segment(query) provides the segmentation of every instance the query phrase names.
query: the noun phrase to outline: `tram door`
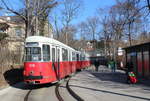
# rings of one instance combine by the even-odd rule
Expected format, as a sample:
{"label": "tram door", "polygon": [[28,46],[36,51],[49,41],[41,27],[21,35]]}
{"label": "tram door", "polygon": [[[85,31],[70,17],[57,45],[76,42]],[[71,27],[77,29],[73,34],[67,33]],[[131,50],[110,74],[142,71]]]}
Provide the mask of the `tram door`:
{"label": "tram door", "polygon": [[56,47],[56,62],[57,72],[58,80],[60,80],[60,48],[58,47]]}
{"label": "tram door", "polygon": [[59,74],[60,62],[60,48],[55,46],[52,46],[52,61],[53,69],[55,72],[57,80],[61,79],[60,78]]}

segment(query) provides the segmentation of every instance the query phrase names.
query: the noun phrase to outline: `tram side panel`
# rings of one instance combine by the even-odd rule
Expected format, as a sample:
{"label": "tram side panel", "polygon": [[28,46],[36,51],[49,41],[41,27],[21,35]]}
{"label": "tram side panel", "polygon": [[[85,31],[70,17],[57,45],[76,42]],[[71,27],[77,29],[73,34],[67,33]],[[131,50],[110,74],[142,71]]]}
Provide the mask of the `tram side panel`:
{"label": "tram side panel", "polygon": [[67,48],[62,48],[62,52],[61,55],[62,59],[61,63],[61,67],[60,67],[62,71],[59,72],[62,72],[62,77],[64,77],[68,75],[69,75],[69,52]]}
{"label": "tram side panel", "polygon": [[72,59],[71,64],[71,73],[77,72],[76,71],[76,66],[77,62],[76,61],[77,57],[76,56],[76,52],[74,51],[72,51],[72,54],[71,59],[72,57],[71,61]]}
{"label": "tram side panel", "polygon": [[77,57],[76,68],[77,70],[81,70],[82,66],[82,62],[80,58],[80,54],[77,54],[76,57]]}
{"label": "tram side panel", "polygon": [[65,77],[65,70],[63,62],[60,62],[60,71],[59,69],[60,77],[61,79]]}
{"label": "tram side panel", "polygon": [[61,79],[67,76],[68,72],[67,68],[68,70],[68,63],[65,59],[65,61],[60,61],[60,65],[59,69],[60,67],[59,71],[60,77]]}
{"label": "tram side panel", "polygon": [[72,72],[73,74],[76,70],[75,66],[76,68],[75,64],[76,66],[76,62],[66,61],[64,61],[60,63],[60,75],[61,73],[60,78],[63,78],[71,74]]}
{"label": "tram side panel", "polygon": [[72,65],[71,72],[72,73],[76,72],[76,64],[77,62],[76,61],[72,61]]}

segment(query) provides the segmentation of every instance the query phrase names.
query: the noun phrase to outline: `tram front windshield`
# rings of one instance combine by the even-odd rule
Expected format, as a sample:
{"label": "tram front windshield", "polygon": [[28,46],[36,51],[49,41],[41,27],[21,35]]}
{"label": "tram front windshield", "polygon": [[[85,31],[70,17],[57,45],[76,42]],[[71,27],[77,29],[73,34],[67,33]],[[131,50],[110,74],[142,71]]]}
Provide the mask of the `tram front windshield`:
{"label": "tram front windshield", "polygon": [[26,51],[25,54],[26,52],[25,61],[41,61],[41,48],[39,47],[26,47],[25,50]]}

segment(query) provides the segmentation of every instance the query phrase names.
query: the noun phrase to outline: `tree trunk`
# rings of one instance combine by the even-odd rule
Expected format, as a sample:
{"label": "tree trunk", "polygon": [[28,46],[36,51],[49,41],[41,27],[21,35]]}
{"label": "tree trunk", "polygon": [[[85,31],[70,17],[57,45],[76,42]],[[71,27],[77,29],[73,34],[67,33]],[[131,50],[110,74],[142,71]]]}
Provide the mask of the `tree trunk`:
{"label": "tree trunk", "polygon": [[105,38],[104,43],[104,53],[106,57],[107,55],[107,40]]}
{"label": "tree trunk", "polygon": [[132,45],[131,34],[131,22],[129,22],[129,27],[128,25],[129,29],[128,27],[129,31],[129,41],[130,47]]}
{"label": "tree trunk", "polygon": [[30,29],[29,24],[29,0],[26,0],[26,17],[25,26],[26,28],[25,32],[26,30],[25,34],[25,38],[27,38],[28,37],[30,32],[29,31],[29,27]]}
{"label": "tree trunk", "polygon": [[[38,24],[38,17],[36,15],[36,17],[35,21],[36,19],[35,24],[35,35],[39,35]],[[44,26],[44,25],[43,24],[43,26]],[[44,33],[44,32],[43,31],[43,33]]]}

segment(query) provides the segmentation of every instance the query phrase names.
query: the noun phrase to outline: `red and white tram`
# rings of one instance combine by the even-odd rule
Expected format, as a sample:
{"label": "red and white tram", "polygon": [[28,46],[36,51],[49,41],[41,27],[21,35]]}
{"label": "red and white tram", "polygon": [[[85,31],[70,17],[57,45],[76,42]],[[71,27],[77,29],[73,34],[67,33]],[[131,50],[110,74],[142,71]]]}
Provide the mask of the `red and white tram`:
{"label": "red and white tram", "polygon": [[90,65],[90,62],[84,53],[82,52],[77,51],[70,47],[54,39],[44,37],[40,36],[31,36],[26,39],[25,46],[25,55],[24,70],[23,74],[24,76],[24,80],[26,83],[37,84],[41,84],[59,81],[61,79],[68,75],[72,74],[73,73],[78,69],[81,69],[86,67]]}

